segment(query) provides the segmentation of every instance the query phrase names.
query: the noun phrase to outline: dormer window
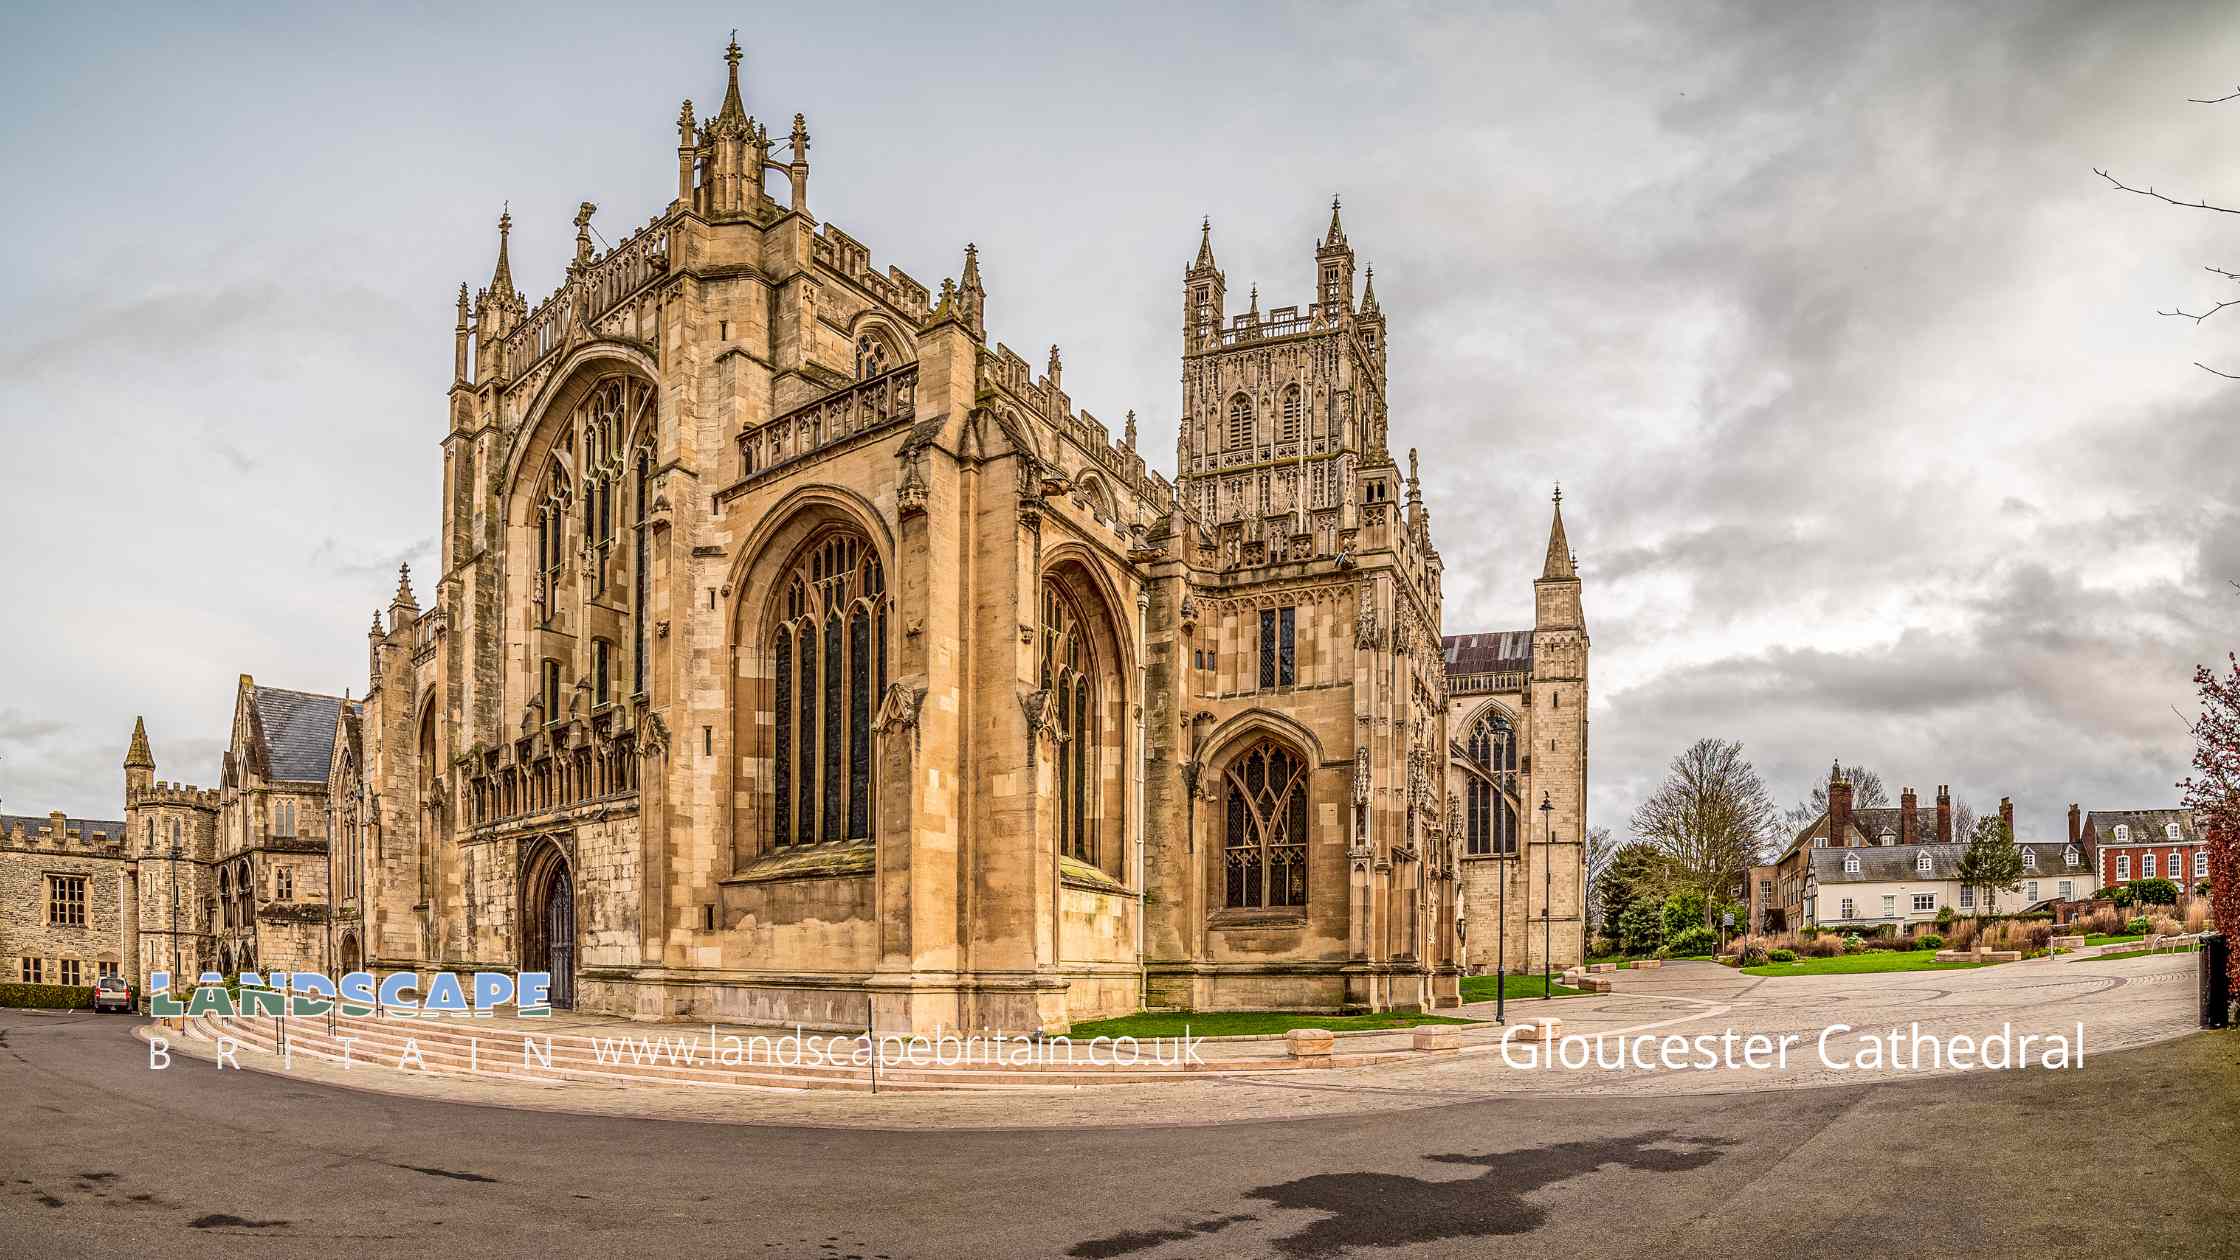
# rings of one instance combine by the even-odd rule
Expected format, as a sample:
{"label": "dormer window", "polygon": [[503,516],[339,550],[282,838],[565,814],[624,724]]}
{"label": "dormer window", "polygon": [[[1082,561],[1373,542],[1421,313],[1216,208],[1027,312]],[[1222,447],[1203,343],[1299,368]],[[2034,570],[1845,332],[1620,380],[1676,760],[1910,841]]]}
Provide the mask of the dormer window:
{"label": "dormer window", "polygon": [[1857,874],[1860,870],[1860,860],[1856,854],[1846,854],[1844,860],[1844,870],[1846,874]]}
{"label": "dormer window", "polygon": [[2065,865],[2072,868],[2077,867],[2080,863],[2079,851],[2073,846],[2065,848],[2064,855]]}
{"label": "dormer window", "polygon": [[2179,823],[2172,822],[2166,825],[2166,835],[2168,840],[2176,842],[2181,840],[2181,828]]}
{"label": "dormer window", "polygon": [[1892,831],[1885,829],[1879,833],[1879,839],[1881,844],[1885,846],[1895,845],[1896,841],[1896,834]]}
{"label": "dormer window", "polygon": [[2037,869],[2037,856],[2035,851],[2025,849],[2022,854],[2022,864],[2025,869],[2033,870]]}
{"label": "dormer window", "polygon": [[2130,840],[2130,828],[2124,824],[2117,824],[2114,829],[2114,837],[2117,843],[2124,843]]}
{"label": "dormer window", "polygon": [[1930,873],[1932,869],[1932,860],[1929,854],[1924,852],[1917,855],[1915,865],[1916,872],[1922,874]]}

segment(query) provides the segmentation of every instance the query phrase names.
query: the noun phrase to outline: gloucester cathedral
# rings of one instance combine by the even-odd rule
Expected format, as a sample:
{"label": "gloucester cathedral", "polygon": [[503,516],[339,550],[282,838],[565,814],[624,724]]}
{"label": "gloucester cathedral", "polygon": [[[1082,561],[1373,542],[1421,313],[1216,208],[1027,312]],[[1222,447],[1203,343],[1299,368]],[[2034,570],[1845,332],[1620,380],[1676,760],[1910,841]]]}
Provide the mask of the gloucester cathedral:
{"label": "gloucester cathedral", "polygon": [[[927,287],[812,211],[806,120],[777,136],[744,111],[736,44],[719,108],[678,113],[674,200],[610,248],[597,248],[586,203],[559,289],[533,306],[514,285],[503,217],[489,286],[458,297],[453,380],[441,423],[441,573],[400,587],[369,631],[363,697],[338,703],[326,803],[337,966],[549,969],[560,1000],[605,1013],[831,1027],[1042,1029],[1142,1009],[1427,1009],[1456,1005],[1465,972],[1576,961],[1582,954],[1587,634],[1558,502],[1528,630],[1443,636],[1442,564],[1412,451],[1395,451],[1387,389],[1388,319],[1332,205],[1297,305],[1236,309],[1207,227],[1179,281],[1180,433],[1172,479],[1146,465],[1131,412],[1117,434],[1070,399],[1056,346],[1038,367],[985,335],[991,302],[970,245],[954,276]],[[1516,529],[1537,562],[1537,513]]]}

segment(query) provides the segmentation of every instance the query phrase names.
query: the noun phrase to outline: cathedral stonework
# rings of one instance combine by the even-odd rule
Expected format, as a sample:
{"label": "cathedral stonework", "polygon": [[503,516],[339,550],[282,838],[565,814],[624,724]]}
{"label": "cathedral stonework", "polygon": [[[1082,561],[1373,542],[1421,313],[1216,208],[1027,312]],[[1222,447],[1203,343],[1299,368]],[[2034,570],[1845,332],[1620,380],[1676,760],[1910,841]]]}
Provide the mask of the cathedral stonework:
{"label": "cathedral stonework", "polygon": [[[610,250],[595,249],[586,202],[562,287],[534,307],[513,287],[504,217],[491,284],[459,295],[442,464],[441,570],[425,609],[405,582],[369,632],[366,696],[336,712],[324,830],[334,854],[337,960],[380,967],[549,969],[561,1002],[621,1014],[844,1028],[1049,1030],[1142,1008],[1423,1010],[1456,1005],[1463,971],[1484,966],[1472,818],[1523,817],[1540,789],[1557,799],[1560,862],[1577,862],[1584,801],[1586,639],[1575,573],[1543,577],[1526,686],[1499,693],[1515,753],[1539,764],[1508,778],[1469,757],[1464,726],[1491,711],[1454,692],[1442,614],[1442,568],[1410,451],[1402,468],[1389,447],[1385,317],[1332,205],[1306,304],[1232,314],[1208,225],[1182,281],[1182,406],[1175,480],[1146,467],[1131,412],[1118,436],[1068,397],[1057,346],[1040,372],[984,332],[990,298],[969,245],[956,275],[929,289],[810,211],[809,129],[799,114],[780,143],[744,110],[734,44],[726,94],[712,117],[679,111],[675,200]],[[1578,879],[1559,866],[1557,913],[1578,950]]]}

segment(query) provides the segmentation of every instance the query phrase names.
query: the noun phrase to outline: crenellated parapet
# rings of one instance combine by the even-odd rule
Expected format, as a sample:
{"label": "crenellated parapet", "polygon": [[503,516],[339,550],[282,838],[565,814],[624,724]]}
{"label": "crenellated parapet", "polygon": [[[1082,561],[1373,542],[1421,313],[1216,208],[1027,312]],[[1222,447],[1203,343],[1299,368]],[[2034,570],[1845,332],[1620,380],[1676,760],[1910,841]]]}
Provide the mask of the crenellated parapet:
{"label": "crenellated parapet", "polygon": [[126,797],[127,807],[151,807],[170,806],[213,811],[221,805],[222,790],[166,781],[157,781],[145,787],[129,791]]}

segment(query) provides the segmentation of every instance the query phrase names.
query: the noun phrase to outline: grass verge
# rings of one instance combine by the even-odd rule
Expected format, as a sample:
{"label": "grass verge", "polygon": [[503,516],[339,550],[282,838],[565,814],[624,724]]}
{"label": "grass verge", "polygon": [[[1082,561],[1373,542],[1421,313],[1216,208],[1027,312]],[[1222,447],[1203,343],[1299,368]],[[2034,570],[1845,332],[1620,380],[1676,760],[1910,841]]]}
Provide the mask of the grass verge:
{"label": "grass verge", "polygon": [[1769,964],[1744,968],[1745,974],[1777,977],[1836,974],[1863,974],[1973,968],[1992,964],[1973,962],[1937,962],[1933,951],[1874,951],[1823,958],[1801,958],[1794,962]]}
{"label": "grass verge", "polygon": [[1510,1000],[1541,998],[1551,994],[1555,997],[1581,996],[1587,991],[1558,983],[1544,984],[1542,975],[1512,975],[1504,977],[1488,975],[1462,977],[1461,996],[1464,1003],[1491,1002],[1501,995]]}

